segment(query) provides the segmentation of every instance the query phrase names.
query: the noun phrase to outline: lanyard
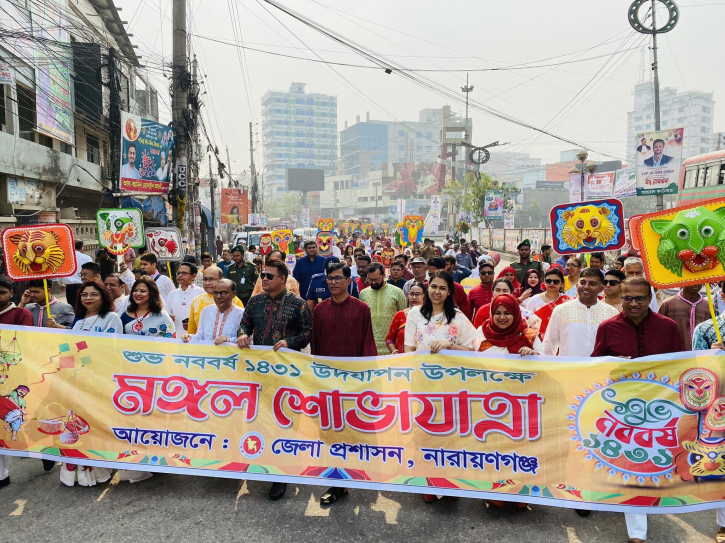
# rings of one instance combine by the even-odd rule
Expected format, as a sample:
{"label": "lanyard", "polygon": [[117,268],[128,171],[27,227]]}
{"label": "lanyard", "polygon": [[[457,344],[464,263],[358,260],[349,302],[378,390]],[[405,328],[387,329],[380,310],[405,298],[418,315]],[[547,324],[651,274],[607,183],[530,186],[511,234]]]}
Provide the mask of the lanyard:
{"label": "lanyard", "polygon": [[[38,327],[42,327],[43,325],[43,320],[45,312],[45,310],[44,312],[46,306],[38,304],[39,310]],[[52,306],[53,305],[57,302],[57,299],[53,298],[52,298],[49,303],[48,305]]]}
{"label": "lanyard", "polygon": [[698,294],[699,298],[695,303],[691,302],[683,297],[679,291],[677,297],[684,302],[691,306],[690,313],[690,338],[692,338],[696,324],[696,307],[699,302],[703,299],[701,295]]}

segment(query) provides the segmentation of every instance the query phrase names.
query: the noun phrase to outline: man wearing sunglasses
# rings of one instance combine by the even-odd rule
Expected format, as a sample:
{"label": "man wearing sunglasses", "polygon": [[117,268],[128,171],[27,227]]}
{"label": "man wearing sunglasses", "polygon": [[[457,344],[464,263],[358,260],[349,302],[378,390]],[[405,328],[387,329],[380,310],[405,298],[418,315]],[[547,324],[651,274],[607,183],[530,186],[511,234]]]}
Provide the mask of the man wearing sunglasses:
{"label": "man wearing sunglasses", "polygon": [[469,305],[473,314],[477,312],[480,307],[491,303],[493,296],[492,289],[492,285],[494,278],[495,269],[492,263],[486,260],[482,260],[479,264],[478,268],[479,272],[480,284],[472,289],[468,294]]}
{"label": "man wearing sunglasses", "polygon": [[[312,314],[306,302],[286,289],[286,282],[289,272],[284,262],[272,261],[267,263],[264,270],[261,274],[263,293],[249,299],[238,331],[237,344],[240,349],[249,349],[252,339],[255,346],[272,346],[275,352],[283,348],[299,351],[309,344],[312,331]],[[285,493],[287,484],[274,482],[270,490],[269,497],[273,500],[280,499]]]}
{"label": "man wearing sunglasses", "polygon": [[[672,320],[651,310],[649,306],[652,298],[652,287],[644,277],[628,277],[621,284],[621,298],[623,305],[623,312],[601,324],[597,332],[595,347],[591,356],[612,356],[631,359],[647,356],[685,351],[684,344],[676,323]],[[625,518],[630,541],[641,543],[647,539],[647,515],[638,513],[626,513]]]}
{"label": "man wearing sunglasses", "polygon": [[618,270],[609,270],[605,272],[604,287],[604,302],[613,307],[620,312],[623,310],[621,299],[621,283],[626,277],[624,273]]}

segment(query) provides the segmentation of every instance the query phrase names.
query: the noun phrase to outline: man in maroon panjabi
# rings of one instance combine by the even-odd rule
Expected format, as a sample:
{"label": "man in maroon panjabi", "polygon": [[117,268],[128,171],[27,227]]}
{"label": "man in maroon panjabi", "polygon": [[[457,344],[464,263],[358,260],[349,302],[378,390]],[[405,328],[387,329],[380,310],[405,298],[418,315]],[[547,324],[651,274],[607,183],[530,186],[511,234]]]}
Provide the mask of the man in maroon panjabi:
{"label": "man in maroon panjabi", "polygon": [[479,270],[480,284],[472,289],[468,294],[468,299],[471,312],[475,315],[479,308],[485,305],[490,304],[493,298],[492,285],[494,278],[494,265],[486,260],[482,260],[479,266]]}
{"label": "man in maroon panjabi", "polygon": [[[377,356],[378,352],[373,333],[370,308],[367,304],[349,295],[348,288],[351,283],[351,270],[342,263],[330,262],[325,266],[326,282],[331,294],[330,298],[319,303],[314,309],[311,345],[312,356],[358,357],[369,356]],[[347,488],[331,487],[320,497],[320,505],[329,505],[348,492]]]}
{"label": "man in maroon panjabi", "polygon": [[677,325],[672,319],[651,311],[649,305],[651,298],[651,285],[646,279],[639,277],[630,277],[621,283],[621,298],[623,305],[623,312],[600,323],[591,357],[614,356],[632,358],[685,351],[685,347]]}
{"label": "man in maroon panjabi", "polygon": [[14,287],[13,281],[6,276],[0,276],[0,324],[24,326],[33,326],[33,319],[31,314],[26,308],[18,308],[10,301],[13,295]]}

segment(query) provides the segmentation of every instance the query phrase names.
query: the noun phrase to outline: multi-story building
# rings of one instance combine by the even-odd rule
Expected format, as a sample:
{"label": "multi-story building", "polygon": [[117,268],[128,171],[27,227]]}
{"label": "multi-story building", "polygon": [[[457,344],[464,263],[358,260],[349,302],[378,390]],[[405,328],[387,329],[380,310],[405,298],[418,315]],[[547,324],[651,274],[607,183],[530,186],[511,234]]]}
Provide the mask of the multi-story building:
{"label": "multi-story building", "polygon": [[[58,0],[59,9],[31,0],[0,0],[4,16],[0,22],[2,29],[16,33],[14,38],[0,42],[0,62],[9,64],[13,81],[0,86],[0,227],[41,222],[63,222],[71,225],[76,238],[90,242],[89,249],[96,243],[95,214],[98,207],[117,205],[111,194],[111,146],[109,126],[109,89],[103,86],[100,77],[107,81],[108,50],[113,46],[119,61],[122,109],[158,121],[158,94],[140,73],[140,64],[116,8],[111,0]],[[165,212],[164,203],[158,195],[160,207]]]}
{"label": "multi-story building", "polygon": [[263,161],[262,170],[264,181],[265,199],[274,199],[278,192],[285,191],[286,170],[290,168],[313,169],[323,169],[326,176],[335,174],[337,169],[337,96],[317,93],[305,93],[306,83],[293,82],[288,92],[270,90],[262,96],[262,139]]}
{"label": "multi-story building", "polygon": [[[466,123],[464,119],[444,108],[433,109],[429,108],[420,111],[418,121],[388,121],[370,120],[368,112],[363,122],[357,116],[355,124],[348,126],[345,122],[345,127],[340,133],[340,156],[338,172],[343,175],[362,174],[381,169],[382,164],[437,162],[441,152],[441,130],[444,125],[452,125],[458,123]],[[473,124],[470,118],[467,125],[469,135],[473,130]],[[463,160],[464,154],[457,153],[458,160]]]}
{"label": "multi-story building", "polygon": [[[673,87],[660,88],[660,103],[661,129],[684,127],[683,159],[713,151],[717,146],[717,136],[713,132],[713,124],[715,105],[714,94],[696,91],[679,92]],[[636,84],[634,91],[634,110],[628,113],[627,150],[626,148],[627,164],[634,164],[636,148],[635,144],[637,133],[655,131],[654,110],[654,94],[652,82]]]}
{"label": "multi-story building", "polygon": [[481,166],[481,171],[490,175],[516,175],[522,178],[523,187],[535,187],[538,181],[544,181],[546,176],[546,166],[541,164],[541,159],[532,157],[528,153],[516,152],[499,151],[495,148],[490,149],[491,157],[487,163]]}

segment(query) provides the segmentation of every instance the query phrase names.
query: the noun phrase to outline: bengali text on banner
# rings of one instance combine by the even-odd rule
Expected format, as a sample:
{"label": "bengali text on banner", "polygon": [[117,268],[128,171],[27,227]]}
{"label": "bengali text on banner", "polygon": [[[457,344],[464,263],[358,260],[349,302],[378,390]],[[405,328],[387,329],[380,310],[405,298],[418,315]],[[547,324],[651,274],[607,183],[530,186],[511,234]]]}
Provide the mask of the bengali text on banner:
{"label": "bengali text on banner", "polygon": [[356,359],[319,358],[297,353],[148,339],[2,327],[0,339],[0,454],[48,458],[85,465],[197,475],[461,496],[610,511],[668,513],[718,508],[725,490],[725,432],[716,412],[706,407],[719,405],[725,355],[711,351],[657,356],[634,361],[614,358],[582,359],[488,355],[484,353],[412,354]]}

